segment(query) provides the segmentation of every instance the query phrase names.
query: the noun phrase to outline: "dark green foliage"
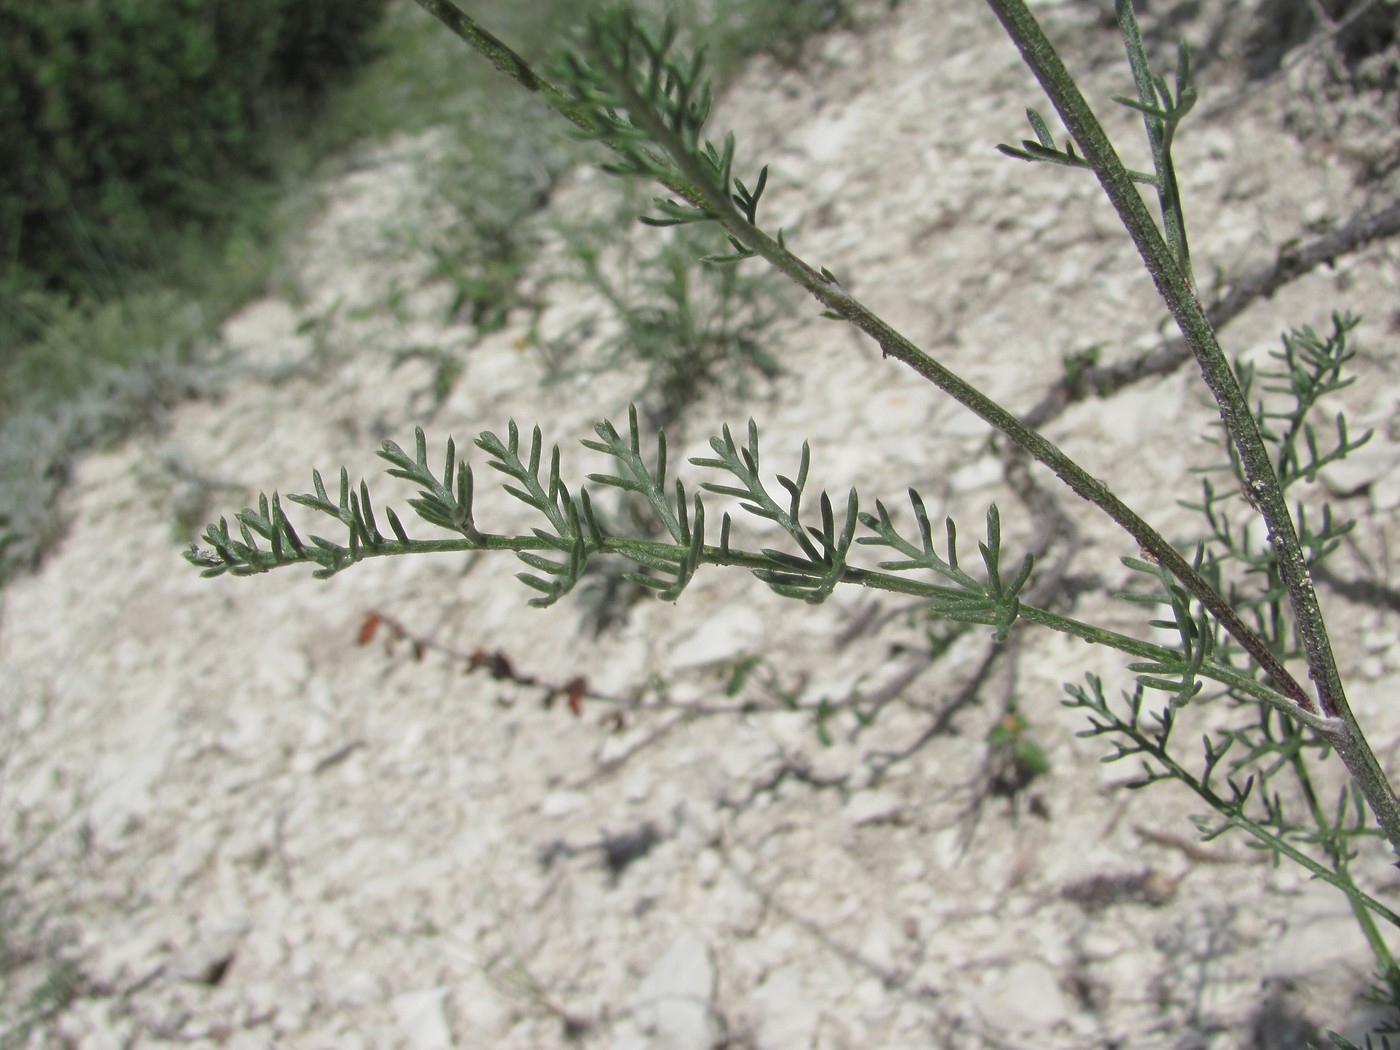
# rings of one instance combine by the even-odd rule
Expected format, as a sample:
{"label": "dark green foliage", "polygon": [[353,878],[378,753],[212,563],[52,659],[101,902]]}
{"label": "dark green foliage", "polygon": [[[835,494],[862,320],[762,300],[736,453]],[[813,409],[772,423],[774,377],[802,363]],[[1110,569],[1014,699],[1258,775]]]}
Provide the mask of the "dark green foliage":
{"label": "dark green foliage", "polygon": [[0,173],[0,243],[7,249],[0,270],[6,298],[25,286],[111,291],[119,271],[151,264],[162,245],[152,234],[164,225],[206,228],[226,220],[231,179],[265,169],[268,126],[315,99],[328,83],[361,61],[358,43],[380,18],[386,0],[251,0],[238,4],[210,5],[189,0],[127,0],[121,3],[36,4],[23,0],[0,1],[0,154],[8,158]]}
{"label": "dark green foliage", "polygon": [[261,288],[275,254],[277,179],[267,177],[328,86],[362,62],[361,42],[380,19],[386,0],[254,0],[241,4],[208,5],[186,0],[133,0],[52,4],[0,0],[0,319],[0,580],[33,563],[61,529],[56,499],[75,451],[111,438],[159,413],[188,383],[187,366],[222,317]]}

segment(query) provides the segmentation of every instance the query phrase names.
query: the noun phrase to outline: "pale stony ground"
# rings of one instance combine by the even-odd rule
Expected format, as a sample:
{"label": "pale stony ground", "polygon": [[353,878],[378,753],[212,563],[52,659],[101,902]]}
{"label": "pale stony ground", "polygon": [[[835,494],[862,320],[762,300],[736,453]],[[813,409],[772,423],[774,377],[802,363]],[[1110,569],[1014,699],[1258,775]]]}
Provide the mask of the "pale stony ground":
{"label": "pale stony ground", "polygon": [[[7,734],[3,833],[18,840],[61,822],[22,870],[25,901],[90,990],[37,1045],[352,1048],[1003,1048],[1300,1046],[1320,1026],[1364,1032],[1368,954],[1341,897],[1290,869],[1252,863],[1244,842],[1226,837],[1194,852],[1193,802],[1169,786],[1131,795],[1119,787],[1135,771],[1096,761],[1106,750],[1060,702],[1062,682],[1096,671],[1115,689],[1129,681],[1120,659],[1053,636],[1024,634],[938,735],[909,750],[973,678],[991,643],[974,631],[888,703],[869,729],[838,713],[823,748],[810,713],[685,713],[722,707],[728,664],[757,652],[805,705],[878,694],[912,669],[921,634],[897,614],[879,636],[857,630],[871,599],[845,590],[818,608],[786,603],[738,572],[703,571],[679,604],[642,603],[596,641],[580,628],[580,603],[531,610],[508,556],[374,561],[323,584],[298,571],[206,582],[182,561],[172,522],[193,493],[227,514],[265,490],[305,491],[311,467],[348,469],[403,509],[373,451],[424,423],[435,451],[516,418],[562,443],[571,481],[597,467],[575,443],[602,414],[621,421],[636,377],[610,374],[549,385],[522,323],[486,339],[440,321],[451,291],[433,281],[411,231],[430,222],[436,136],[391,144],[323,187],[324,208],[296,251],[299,297],[253,303],[225,329],[234,378],[219,401],[181,406],[166,432],[83,462],[69,501],[69,536],[39,574],[7,588],[0,627],[0,691]],[[991,146],[1023,136],[1023,108],[1039,98],[990,14],[962,0],[909,0],[861,34],[824,38],[800,71],[757,63],[715,113],[714,128],[734,127],[745,162],[773,164],[769,219],[900,328],[1015,409],[1034,405],[1070,350],[1101,343],[1109,360],[1155,344],[1164,313],[1090,178],[1002,159]],[[1001,505],[1011,552],[1040,541],[1030,510],[1009,486],[981,424],[804,304],[774,334],[789,375],[745,402],[706,400],[676,443],[696,455],[719,424],[760,420],[769,469],[793,470],[802,438],[811,439],[816,487],[900,506],[908,484],[962,523],[968,558],[988,503]],[[1243,99],[1229,58],[1206,71],[1207,97],[1237,97],[1182,133],[1179,153],[1201,281],[1265,265],[1279,243],[1351,214],[1362,201],[1344,157],[1306,149],[1280,127],[1288,86],[1281,80]],[[1361,524],[1337,571],[1390,586],[1389,538],[1399,500],[1396,323],[1400,249],[1388,243],[1296,282],[1227,329],[1230,350],[1262,357],[1289,325],[1327,326],[1331,309],[1363,312],[1361,381],[1344,396],[1354,429],[1377,427],[1375,444],[1331,479]],[[1050,435],[1171,533],[1194,527],[1175,499],[1193,496],[1212,415],[1190,370],[1062,415]],[[1400,769],[1396,614],[1331,595],[1326,603],[1357,708],[1384,763]],[[440,650],[356,641],[374,611],[442,648],[506,653],[520,674],[627,698],[659,677],[672,707],[648,698],[617,727],[606,702],[542,705],[543,689],[490,678]],[[1014,694],[1053,767],[1016,803],[989,796],[985,734]],[[1077,6],[1045,9],[1096,101],[1127,89],[1115,36]],[[1130,544],[1058,492],[1078,526],[1069,571],[1123,587]],[[467,371],[443,406],[433,409],[426,365],[390,369],[391,351],[420,344],[465,352]],[[604,176],[581,171],[556,196],[556,209],[592,207],[610,191]],[[1134,631],[1138,608],[1080,594],[1077,614]],[[1378,852],[1359,863],[1371,889],[1391,899],[1400,883]],[[561,331],[591,307],[560,301],[543,314],[544,333]],[[522,520],[494,494],[483,494],[485,523]],[[1211,724],[1196,714],[1184,744]]]}

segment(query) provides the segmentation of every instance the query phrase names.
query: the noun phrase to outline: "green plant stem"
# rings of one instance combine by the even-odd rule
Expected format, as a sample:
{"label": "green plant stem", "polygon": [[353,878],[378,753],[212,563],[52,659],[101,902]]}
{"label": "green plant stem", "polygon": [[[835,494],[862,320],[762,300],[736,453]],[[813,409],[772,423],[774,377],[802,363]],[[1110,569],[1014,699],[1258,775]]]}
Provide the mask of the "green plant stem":
{"label": "green plant stem", "polygon": [[[1400,803],[1349,707],[1317,599],[1285,497],[1251,411],[1187,275],[1181,270],[1137,191],[1128,172],[1061,59],[1022,0],[987,0],[1051,101],[1090,165],[1134,242],[1153,281],[1193,351],[1243,465],[1247,481],[1244,495],[1263,516],[1288,594],[1322,712],[1341,724],[1328,738],[1359,785],[1394,850],[1400,855]],[[1161,561],[1216,616],[1217,612],[1175,566]],[[1256,658],[1260,655],[1222,618],[1227,629]],[[1302,703],[1291,686],[1285,691],[1309,711],[1312,703]]]}
{"label": "green plant stem", "polygon": [[[1274,851],[1287,857],[1312,873],[1315,877],[1334,886],[1343,892],[1355,907],[1360,907],[1400,928],[1400,915],[1357,887],[1348,873],[1335,871],[1300,850],[1268,827],[1245,815],[1241,806],[1220,796],[1210,786],[1174,760],[1161,743],[1149,736],[1134,724],[1126,722],[1106,708],[1096,709],[1112,721],[1115,729],[1132,739],[1142,753],[1157,761],[1171,777],[1183,783],[1233,826],[1245,831]],[[1368,914],[1361,926],[1375,936],[1372,947],[1383,943]],[[1390,957],[1387,948],[1384,957]]]}
{"label": "green plant stem", "polygon": [[[1143,113],[1145,130],[1153,156],[1155,177],[1151,182],[1157,190],[1168,247],[1188,282],[1195,283],[1191,272],[1184,214],[1170,149],[1175,125]],[[1117,0],[1118,16],[1140,101],[1145,106],[1155,106],[1159,104],[1145,55],[1145,50],[1131,0]]]}
{"label": "green plant stem", "polygon": [[[1281,663],[1264,640],[1252,631],[1219,593],[1156,530],[1044,436],[1024,425],[1009,411],[932,357],[835,283],[744,218],[720,188],[710,186],[706,172],[667,126],[651,114],[629,84],[616,85],[628,100],[633,119],[667,150],[681,171],[705,196],[704,206],[733,237],[810,292],[823,305],[875,339],[886,356],[902,361],[1002,433],[1061,478],[1074,492],[1100,508],[1136,540],[1146,556],[1167,568],[1215,617],[1305,714],[1317,714],[1314,700]],[[1396,828],[1400,835],[1400,811],[1398,807]]]}
{"label": "green plant stem", "polygon": [[[988,0],[1092,166],[1137,246],[1154,281],[1195,353],[1245,466],[1250,498],[1263,512],[1288,590],[1326,721],[1306,719],[1331,742],[1357,781],[1396,852],[1400,854],[1400,804],[1350,712],[1285,500],[1250,411],[1189,283],[1181,272],[1110,142],[1037,22],[1020,0]],[[1317,715],[1317,703],[1219,593],[1154,529],[1047,439],[931,357],[837,285],[744,218],[730,199],[728,187],[714,186],[690,148],[656,116],[624,78],[616,86],[629,103],[629,116],[667,152],[683,179],[660,177],[662,184],[716,220],[731,236],[794,280],[828,308],[874,338],[886,355],[900,360],[967,407],[1060,477],[1078,495],[1099,507],[1136,540],[1145,555],[1165,567],[1220,622],[1296,706],[1300,717]],[[533,72],[527,64],[447,0],[417,1],[489,60],[579,126],[598,132],[576,112],[564,93]]]}
{"label": "green plant stem", "polygon": [[[500,72],[514,80],[591,137],[624,155],[619,143],[580,112],[566,92],[535,71],[525,59],[489,32],[449,0],[415,0],[421,7],[489,61]],[[695,187],[677,179],[671,179],[658,175],[658,181],[696,208],[704,207],[705,198]],[[659,167],[662,160],[653,156]]]}
{"label": "green plant stem", "polygon": [[[1344,881],[1354,885],[1355,880],[1349,872],[1350,856],[1344,834],[1338,834],[1339,824],[1335,827],[1324,812],[1313,786],[1308,764],[1299,748],[1294,748],[1289,758],[1289,765],[1301,787],[1315,825],[1319,830],[1319,841],[1330,857],[1337,876]],[[1367,940],[1379,969],[1388,983],[1394,985],[1400,978],[1400,972],[1393,955],[1377,927],[1371,909],[1356,898],[1348,894],[1348,900],[1358,924]]]}
{"label": "green plant stem", "polygon": [[[746,219],[733,204],[726,187],[717,187],[685,143],[645,104],[626,77],[613,84],[628,104],[629,115],[670,157],[685,180],[662,181],[666,187],[682,194],[689,204],[711,214],[728,233],[811,293],[819,302],[874,338],[885,355],[902,361],[1004,434],[1062,479],[1077,494],[1102,509],[1137,541],[1145,554],[1168,569],[1199,600],[1305,714],[1317,714],[1315,702],[1262,640],[1249,628],[1228,603],[1159,533],[1041,434],[1023,425],[1014,415],[931,357],[848,293]],[[545,82],[531,71],[526,80],[516,71],[530,68],[518,55],[506,65],[484,52],[501,69],[528,86]],[[476,24],[445,0],[418,0],[431,13],[449,9],[467,25]],[[545,99],[578,123],[562,91],[552,87]],[[1395,842],[1400,852],[1400,802],[1395,802]],[[1133,198],[1154,235],[1157,230],[1133,190]],[[463,35],[469,44],[481,49],[474,37]],[[1254,422],[1246,407],[1245,419]],[[499,49],[505,46],[490,38]]]}
{"label": "green plant stem", "polygon": [[[359,544],[351,555],[336,565],[335,572],[367,559],[410,554],[437,554],[494,551],[557,553],[558,548],[536,537],[484,533],[473,529],[470,536],[432,540],[386,541],[378,545]],[[1018,608],[1018,618],[1148,661],[1169,663],[1176,651],[1022,602]],[[1327,725],[1311,714],[1299,713],[1288,697],[1248,673],[1224,663],[1207,659],[1199,669],[1199,675],[1273,706],[1324,733]],[[838,582],[922,598],[966,596],[962,590],[929,583],[904,575],[844,566]],[[689,545],[604,536],[592,553],[630,557],[633,552],[649,555],[664,562],[674,563],[690,553]],[[773,558],[767,553],[705,544],[698,549],[700,563],[762,571],[773,569]],[[997,626],[1003,616],[998,610],[984,614],[966,613],[959,616],[961,622]],[[286,565],[298,560],[313,561],[309,556],[277,562]],[[246,570],[255,573],[273,567],[270,561],[265,567]],[[222,562],[205,562],[211,569]]]}

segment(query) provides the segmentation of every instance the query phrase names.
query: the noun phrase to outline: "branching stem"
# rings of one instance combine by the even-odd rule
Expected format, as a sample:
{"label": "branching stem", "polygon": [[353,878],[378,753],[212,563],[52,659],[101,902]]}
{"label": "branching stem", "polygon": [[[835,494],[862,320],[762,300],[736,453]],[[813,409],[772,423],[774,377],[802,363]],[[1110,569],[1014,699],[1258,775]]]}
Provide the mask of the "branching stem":
{"label": "branching stem", "polygon": [[[902,361],[999,431],[1061,478],[1075,493],[1101,509],[1135,539],[1144,553],[1170,571],[1220,622],[1303,713],[1315,715],[1319,712],[1313,698],[1291,675],[1264,641],[1245,624],[1225,598],[1162,536],[1099,481],[1038,432],[1027,427],[1008,410],[929,355],[850,294],[743,217],[721,188],[710,186],[708,175],[663,122],[655,119],[628,84],[618,84],[618,90],[637,104],[631,115],[670,154],[682,172],[705,195],[704,208],[713,213],[726,232],[809,291],[823,305],[875,339],[886,356]],[[1400,805],[1396,810],[1397,848],[1400,852]]]}
{"label": "branching stem", "polygon": [[[473,529],[470,536],[426,540],[411,539],[359,546],[349,559],[337,563],[335,572],[371,558],[418,554],[445,554],[483,551],[556,553],[559,547],[535,535],[492,534]],[[1177,654],[1171,649],[1022,602],[1018,604],[1017,618],[1144,660],[1167,663]],[[1197,670],[1200,676],[1269,704],[1325,735],[1337,729],[1329,720],[1298,711],[1295,704],[1268,684],[1229,664],[1208,658]],[[927,599],[958,597],[967,593],[907,575],[844,565],[840,571],[839,583]],[[636,560],[638,555],[673,565],[692,552],[686,544],[602,535],[597,539],[596,555],[618,555]],[[771,552],[745,550],[726,545],[701,545],[695,553],[700,563],[766,572],[774,568]],[[1002,613],[990,609],[984,613],[967,612],[959,615],[960,622],[997,626]],[[289,564],[296,560],[288,556],[277,564]],[[205,565],[222,565],[216,557]],[[315,561],[309,554],[300,560]],[[269,566],[247,570],[264,571]]]}
{"label": "branching stem", "polygon": [[[1195,354],[1246,471],[1246,497],[1262,512],[1297,622],[1317,700],[1289,673],[1264,640],[1248,627],[1223,596],[1152,527],[1044,437],[912,343],[837,284],[761,230],[736,208],[727,185],[719,186],[701,164],[693,148],[661,120],[624,75],[613,86],[628,105],[629,117],[667,154],[670,164],[655,157],[658,181],[695,208],[712,216],[733,239],[789,276],[829,309],[874,338],[885,354],[903,362],[967,407],[1060,477],[1077,494],[1097,506],[1133,537],[1145,555],[1168,570],[1249,654],[1296,708],[1296,715],[1323,734],[1353,774],[1392,846],[1400,853],[1400,804],[1349,708],[1308,571],[1285,498],[1253,416],[1186,274],[1139,196],[1131,177],[1074,81],[1023,0],[988,0],[1094,171],[1134,241],[1157,288]],[[535,73],[522,59],[447,0],[418,0],[419,4],[513,78],[573,122],[621,153],[625,149],[583,114],[567,94]]]}
{"label": "branching stem", "polygon": [[[1367,912],[1371,912],[1400,927],[1400,915],[1359,888],[1343,870],[1334,870],[1302,851],[1267,825],[1247,816],[1240,805],[1222,797],[1207,783],[1177,762],[1163,745],[1137,726],[1101,709],[1114,723],[1117,730],[1133,740],[1139,753],[1149,756],[1162,766],[1172,778],[1182,782],[1233,826],[1245,831],[1271,850],[1288,858],[1346,894],[1373,943],[1379,942],[1385,953],[1377,958],[1389,959],[1390,955]],[[1327,826],[1324,815],[1320,826]]]}
{"label": "branching stem", "polygon": [[[1264,518],[1303,644],[1309,670],[1323,714],[1342,721],[1345,730],[1328,737],[1357,781],[1393,848],[1400,854],[1400,804],[1349,707],[1312,582],[1286,500],[1253,415],[1187,275],[1180,268],[1137,191],[1128,172],[1074,80],[1023,0],[987,0],[1094,170],[1106,194],[1132,238],[1150,275],[1192,350],[1242,462],[1247,479],[1246,496]],[[1275,672],[1261,658],[1257,647],[1240,634],[1176,567],[1162,561],[1271,675]],[[1297,695],[1300,688],[1291,677],[1285,691],[1307,711],[1317,708]]]}
{"label": "branching stem", "polygon": [[[485,29],[450,0],[415,0],[421,7],[489,61],[500,72],[516,81],[591,137],[623,154],[622,144],[582,113],[566,92],[533,69],[525,59]],[[695,187],[680,180],[657,175],[658,181],[696,208],[703,207],[704,197]],[[653,156],[659,165],[662,160]]]}

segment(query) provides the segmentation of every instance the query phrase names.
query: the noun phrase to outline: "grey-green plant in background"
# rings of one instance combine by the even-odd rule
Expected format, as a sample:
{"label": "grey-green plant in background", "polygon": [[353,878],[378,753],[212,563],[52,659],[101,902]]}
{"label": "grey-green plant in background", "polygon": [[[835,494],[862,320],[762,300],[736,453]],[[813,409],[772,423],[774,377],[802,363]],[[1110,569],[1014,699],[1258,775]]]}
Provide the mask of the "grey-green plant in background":
{"label": "grey-green plant in background", "polygon": [[[782,302],[768,274],[703,264],[699,260],[718,249],[712,231],[678,231],[651,252],[636,252],[630,242],[621,246],[618,259],[607,258],[600,248],[609,231],[628,221],[615,213],[606,220],[567,231],[567,268],[558,279],[580,285],[601,297],[607,309],[603,317],[590,317],[570,331],[548,341],[545,349],[553,370],[560,375],[641,367],[644,371],[635,397],[650,429],[663,429],[681,422],[692,403],[715,387],[741,399],[751,391],[755,375],[772,379],[781,372],[780,363],[764,346],[764,337]],[[601,325],[609,332],[587,364],[573,364],[574,347]]]}
{"label": "grey-green plant in background", "polygon": [[[785,304],[786,285],[774,282],[774,273],[705,264],[704,258],[724,248],[714,229],[678,228],[667,236],[650,238],[651,250],[636,245],[636,238],[615,238],[615,231],[627,225],[638,206],[635,194],[626,194],[619,207],[581,223],[559,224],[564,243],[563,264],[549,276],[543,292],[554,295],[561,286],[581,288],[601,305],[564,333],[546,338],[536,331],[532,341],[544,352],[550,373],[546,382],[606,372],[638,376],[633,398],[648,431],[682,426],[692,405],[713,390],[741,400],[753,394],[759,378],[774,379],[782,369],[765,345],[768,330]],[[646,591],[630,585],[617,564],[600,564],[580,591],[587,620],[598,633],[625,617],[631,601]],[[596,507],[608,531],[620,531],[608,522],[620,516],[628,520],[620,529],[640,538],[656,539],[666,535],[636,492],[622,492],[611,506]]]}
{"label": "grey-green plant in background", "polygon": [[[1197,97],[1184,48],[1172,84],[1151,71],[1130,0],[1116,3],[1137,96],[1118,100],[1142,114],[1153,160],[1151,173],[1126,170],[1078,87],[1022,0],[988,0],[1070,133],[1061,150],[1044,116],[1028,111],[1035,140],[1003,149],[1015,157],[1091,170],[1121,217],[1219,405],[1228,484],[1204,480],[1198,504],[1206,526],[1198,543],[1184,554],[1050,441],[892,328],[840,284],[828,268],[804,261],[758,219],[768,168],[739,166],[732,134],[717,142],[702,133],[712,99],[699,56],[677,50],[675,23],[651,33],[625,8],[596,18],[547,77],[446,0],[418,2],[509,76],[613,153],[607,171],[664,186],[650,225],[720,227],[729,247],[710,262],[723,267],[759,256],[816,298],[830,315],[868,333],[883,350],[966,406],[1126,530],[1142,556],[1124,560],[1147,584],[1125,598],[1169,613],[1147,624],[1173,633],[1174,644],[1153,643],[1076,619],[1028,599],[1035,559],[1003,551],[999,510],[991,506],[974,556],[968,557],[952,520],[936,525],[919,494],[910,489],[907,516],[850,492],[843,498],[808,494],[809,453],[772,488],[762,480],[758,425],[711,438],[712,455],[690,461],[709,473],[698,489],[670,475],[665,433],[645,439],[635,408],[623,430],[601,421],[585,446],[613,457],[614,471],[588,475],[591,486],[566,482],[560,449],[511,424],[505,437],[485,432],[475,442],[510,494],[541,514],[541,527],[522,535],[489,533],[475,520],[475,474],[450,440],[437,468],[421,428],[411,453],[388,441],[381,451],[391,474],[418,487],[410,508],[451,538],[414,539],[393,509],[376,510],[367,485],[342,472],[333,490],[314,472],[314,492],[288,498],[340,523],[344,541],[299,533],[276,495],[209,529],[187,558],[207,575],[245,575],[305,562],[326,578],[370,556],[508,549],[524,562],[533,605],[549,605],[576,586],[591,558],[610,554],[632,563],[629,579],[669,600],[678,597],[701,564],[743,566],[780,594],[818,603],[843,583],[918,597],[932,614],[961,624],[989,626],[1001,640],[1021,620],[1115,648],[1130,657],[1137,688],[1115,701],[1095,678],[1068,687],[1069,703],[1089,714],[1089,734],[1108,738],[1115,758],[1142,760],[1141,784],[1172,778],[1187,785],[1215,814],[1201,825],[1212,836],[1237,827],[1276,857],[1287,857],[1346,894],[1375,954],[1380,1001],[1400,1010],[1400,971],[1379,931],[1400,917],[1361,886],[1352,865],[1361,839],[1380,836],[1400,853],[1400,803],[1350,710],[1309,573],[1351,528],[1324,504],[1290,503],[1297,483],[1360,445],[1337,416],[1332,437],[1321,437],[1312,417],[1318,401],[1345,384],[1353,318],[1338,316],[1326,337],[1304,328],[1287,335],[1273,372],[1229,362],[1195,293],[1171,150],[1177,127]],[[598,489],[620,490],[646,502],[660,539],[604,528],[593,505]],[[707,514],[703,492],[737,499],[744,511],[775,526],[785,545],[750,549],[733,543],[730,515]],[[1173,732],[1192,707],[1207,701],[1238,708],[1238,724],[1205,736],[1204,755],[1187,755]],[[1317,762],[1333,751],[1352,778],[1331,801],[1317,787]],[[1138,194],[1138,183],[1156,190],[1165,236]],[[1269,540],[1261,547],[1241,523],[1252,512],[1262,516]],[[1307,662],[1309,688],[1287,668],[1297,659]]]}

